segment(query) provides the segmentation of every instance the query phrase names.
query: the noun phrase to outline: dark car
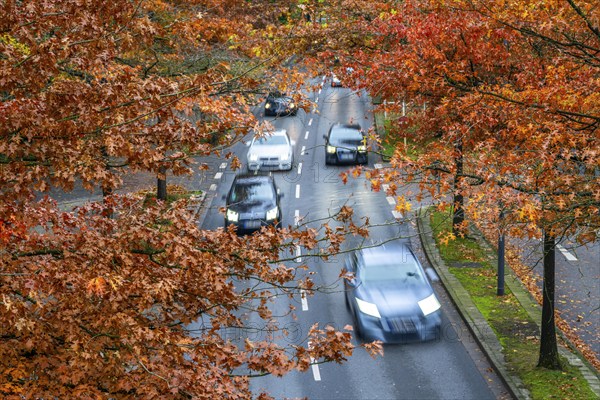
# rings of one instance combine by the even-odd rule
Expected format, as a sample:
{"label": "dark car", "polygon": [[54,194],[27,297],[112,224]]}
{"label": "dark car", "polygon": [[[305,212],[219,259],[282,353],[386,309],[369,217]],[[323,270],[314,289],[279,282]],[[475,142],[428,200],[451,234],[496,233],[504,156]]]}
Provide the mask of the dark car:
{"label": "dark car", "polygon": [[366,141],[366,137],[359,124],[342,124],[338,123],[331,126],[327,135],[324,135],[325,142],[325,162],[327,165],[340,163],[361,164],[366,164],[368,160]]}
{"label": "dark car", "polygon": [[294,116],[298,113],[298,108],[294,101],[292,97],[280,92],[270,92],[267,96],[264,110],[265,116],[273,116],[290,115]]}
{"label": "dark car", "polygon": [[265,174],[240,174],[235,177],[226,199],[226,206],[225,225],[226,229],[229,225],[236,225],[238,233],[248,233],[258,230],[263,226],[272,225],[277,227],[281,226],[281,221],[282,215],[280,205],[280,198],[283,196],[279,193],[273,177]]}
{"label": "dark car", "polygon": [[440,337],[441,313],[440,304],[420,263],[407,244],[393,243],[354,252],[346,261],[347,279],[344,278],[346,302],[355,317],[355,329],[358,336],[368,341],[379,340],[385,343],[395,343],[432,340]]}

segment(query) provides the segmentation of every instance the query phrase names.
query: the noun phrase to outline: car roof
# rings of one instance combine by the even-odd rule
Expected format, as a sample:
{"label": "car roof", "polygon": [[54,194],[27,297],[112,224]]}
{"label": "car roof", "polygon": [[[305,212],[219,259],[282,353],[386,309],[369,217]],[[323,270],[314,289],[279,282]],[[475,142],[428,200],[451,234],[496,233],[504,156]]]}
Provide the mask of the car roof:
{"label": "car roof", "polygon": [[333,125],[332,125],[331,129],[334,130],[358,130],[360,131],[362,129],[360,125],[355,123],[356,124],[344,123],[337,123]]}
{"label": "car roof", "polygon": [[405,243],[391,242],[376,247],[364,248],[359,251],[359,255],[362,260],[364,265],[368,267],[368,265],[376,265],[389,264],[388,260],[393,260],[401,264],[406,263],[416,264],[419,265],[419,262],[409,246]]}
{"label": "car roof", "polygon": [[255,183],[274,182],[274,178],[270,174],[257,172],[259,173],[243,173],[236,175],[234,179],[234,183],[250,184]]}

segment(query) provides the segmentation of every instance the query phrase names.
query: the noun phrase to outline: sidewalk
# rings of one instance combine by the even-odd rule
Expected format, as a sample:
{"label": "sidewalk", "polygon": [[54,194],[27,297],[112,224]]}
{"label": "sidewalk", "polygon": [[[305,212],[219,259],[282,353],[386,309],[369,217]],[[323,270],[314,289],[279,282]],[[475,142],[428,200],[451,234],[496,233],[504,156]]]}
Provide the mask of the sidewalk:
{"label": "sidewalk", "polygon": [[[428,214],[422,215],[422,209],[417,212],[417,226],[422,245],[426,256],[437,273],[456,306],[456,307],[479,344],[498,373],[505,382],[515,398],[522,399],[530,399],[529,393],[519,378],[510,372],[505,361],[502,347],[495,334],[473,302],[470,296],[455,276],[449,272],[448,267],[441,258],[431,233]],[[507,268],[505,280],[505,284],[515,296],[533,320],[537,322],[541,321],[541,308],[516,276]],[[589,367],[587,363],[578,355],[559,345],[559,353],[564,357],[574,366],[578,367],[596,395],[600,398],[600,381],[597,371]]]}

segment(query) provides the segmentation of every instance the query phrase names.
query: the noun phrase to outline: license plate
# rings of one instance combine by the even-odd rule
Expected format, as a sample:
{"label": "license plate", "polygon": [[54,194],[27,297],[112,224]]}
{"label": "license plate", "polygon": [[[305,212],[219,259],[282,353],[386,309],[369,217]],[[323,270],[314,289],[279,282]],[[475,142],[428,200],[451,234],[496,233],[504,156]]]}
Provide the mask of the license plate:
{"label": "license plate", "polygon": [[352,160],[354,157],[354,155],[350,153],[351,154],[345,154],[343,153],[339,155],[339,156],[341,160]]}
{"label": "license plate", "polygon": [[247,229],[253,229],[260,228],[261,224],[261,221],[259,220],[250,220],[244,222],[244,227]]}

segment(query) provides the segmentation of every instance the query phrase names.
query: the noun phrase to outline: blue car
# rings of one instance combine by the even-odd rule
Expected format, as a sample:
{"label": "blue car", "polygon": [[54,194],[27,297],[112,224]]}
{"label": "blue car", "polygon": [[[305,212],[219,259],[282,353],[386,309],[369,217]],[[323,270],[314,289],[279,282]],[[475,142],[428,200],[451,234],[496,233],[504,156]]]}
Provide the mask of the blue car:
{"label": "blue car", "polygon": [[406,244],[391,242],[393,243],[355,251],[346,261],[345,267],[347,274],[344,280],[346,303],[355,318],[355,330],[358,337],[366,341],[380,340],[384,343],[397,343],[433,340],[440,337],[441,317],[441,306],[429,281],[418,259]]}

